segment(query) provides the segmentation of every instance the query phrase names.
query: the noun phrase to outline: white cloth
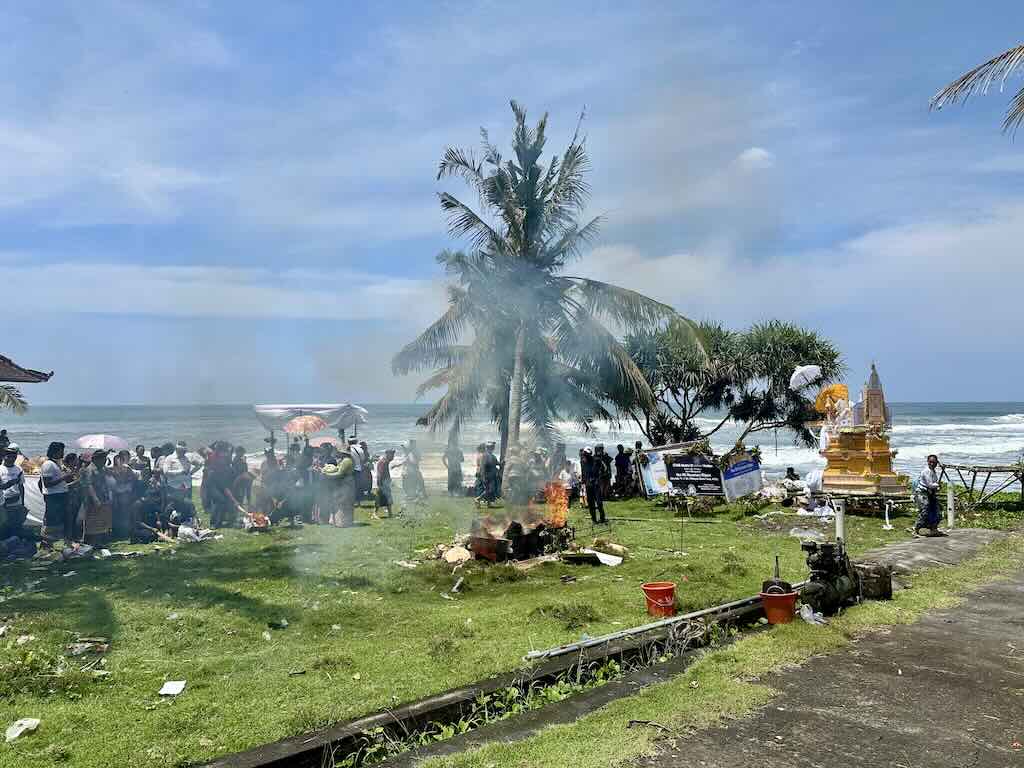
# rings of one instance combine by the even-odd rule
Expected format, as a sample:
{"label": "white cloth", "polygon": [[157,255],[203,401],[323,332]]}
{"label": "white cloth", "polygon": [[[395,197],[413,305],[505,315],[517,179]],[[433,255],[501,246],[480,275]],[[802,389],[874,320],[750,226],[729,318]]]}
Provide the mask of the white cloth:
{"label": "white cloth", "polygon": [[362,450],[359,445],[350,445],[349,448],[353,465],[353,471],[361,473],[365,459],[363,455]]}
{"label": "white cloth", "polygon": [[[39,473],[42,479],[42,492],[43,496],[67,493],[67,485],[63,478],[63,472],[58,464],[51,459],[47,459],[42,465]],[[59,482],[49,486],[45,483],[48,480],[52,481],[59,480]]]}
{"label": "white cloth", "polygon": [[[2,497],[4,505],[11,504],[23,503],[21,487],[17,482],[10,487],[2,489]],[[9,467],[0,463],[0,484],[6,483],[12,480],[20,480],[24,475],[22,469],[16,465]]]}
{"label": "white cloth", "polygon": [[939,476],[937,471],[927,466],[921,473],[915,484],[915,491],[922,492],[937,491],[940,486]]}
{"label": "white cloth", "polygon": [[818,492],[822,491],[823,481],[823,471],[819,469],[816,469],[806,473],[804,482],[806,488],[809,493]]}
{"label": "white cloth", "polygon": [[187,457],[183,460],[175,454],[161,457],[158,462],[158,467],[163,474],[164,482],[169,489],[184,494],[186,498],[191,494],[193,464]]}

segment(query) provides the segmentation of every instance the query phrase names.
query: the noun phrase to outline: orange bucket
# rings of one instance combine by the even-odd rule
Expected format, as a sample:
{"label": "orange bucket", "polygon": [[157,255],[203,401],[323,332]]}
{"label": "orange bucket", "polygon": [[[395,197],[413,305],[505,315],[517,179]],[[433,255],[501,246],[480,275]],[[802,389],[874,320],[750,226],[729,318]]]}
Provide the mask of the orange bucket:
{"label": "orange bucket", "polygon": [[649,615],[657,617],[670,617],[675,615],[675,590],[676,584],[672,582],[662,581],[645,583],[641,586],[646,599],[646,605]]}
{"label": "orange bucket", "polygon": [[782,624],[791,622],[795,613],[795,608],[798,592],[778,593],[763,592],[759,593],[761,598],[765,615],[769,624]]}

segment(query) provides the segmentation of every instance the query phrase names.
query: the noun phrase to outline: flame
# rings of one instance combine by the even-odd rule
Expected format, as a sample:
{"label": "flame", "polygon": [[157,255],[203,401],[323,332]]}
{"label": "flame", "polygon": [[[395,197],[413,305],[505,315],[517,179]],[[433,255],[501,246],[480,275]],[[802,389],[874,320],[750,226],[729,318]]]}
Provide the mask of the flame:
{"label": "flame", "polygon": [[558,482],[550,482],[545,487],[545,522],[548,526],[557,528],[564,527],[567,521],[569,505],[569,495],[564,486]]}

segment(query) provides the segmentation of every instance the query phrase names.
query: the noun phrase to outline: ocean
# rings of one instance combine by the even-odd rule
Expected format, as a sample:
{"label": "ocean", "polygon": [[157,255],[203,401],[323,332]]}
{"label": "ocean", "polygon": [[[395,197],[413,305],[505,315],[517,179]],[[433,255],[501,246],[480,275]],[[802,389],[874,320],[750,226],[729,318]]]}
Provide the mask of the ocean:
{"label": "ocean", "polygon": [[[71,446],[79,436],[92,433],[113,434],[148,447],[170,441],[185,440],[192,449],[221,438],[242,446],[255,455],[263,448],[266,434],[249,406],[217,405],[213,406],[37,406],[21,417],[8,413],[4,424],[12,440],[29,456],[42,455],[51,440],[60,440]],[[892,447],[898,451],[895,463],[899,471],[917,474],[929,453],[937,453],[944,462],[995,464],[1017,462],[1024,451],[1024,403],[890,403],[893,416]],[[426,452],[440,452],[445,444],[444,434],[435,438],[414,423],[430,406],[422,404],[366,405],[370,421],[358,431],[375,453],[415,438]],[[767,432],[747,440],[748,445],[759,444],[767,476],[781,476],[790,465],[802,474],[825,465],[816,450],[795,446],[790,434]],[[613,453],[616,443],[631,445],[642,436],[635,426],[627,424],[616,432],[601,424],[594,434],[586,435],[569,422],[561,425],[571,456],[582,446],[603,442]],[[498,439],[497,430],[483,419],[467,425],[461,438],[468,463],[478,442]],[[734,427],[721,429],[711,440],[716,449],[725,449],[733,445],[740,430]],[[705,424],[717,424],[717,419],[708,417]]]}

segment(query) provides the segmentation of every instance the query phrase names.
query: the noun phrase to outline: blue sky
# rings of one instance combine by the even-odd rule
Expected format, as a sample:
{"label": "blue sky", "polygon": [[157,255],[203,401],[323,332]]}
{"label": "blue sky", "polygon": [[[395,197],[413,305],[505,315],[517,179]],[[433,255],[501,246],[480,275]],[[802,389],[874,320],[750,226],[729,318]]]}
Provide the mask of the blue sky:
{"label": "blue sky", "polygon": [[562,147],[582,110],[593,164],[591,212],[607,215],[603,236],[577,270],[648,292],[693,317],[710,317],[737,327],[775,316],[817,328],[840,344],[857,384],[874,358],[893,400],[1019,400],[1024,223],[1024,153],[998,129],[1016,80],[964,107],[928,113],[928,97],[961,72],[1018,42],[1020,11],[1008,2],[968,15],[960,4],[819,4],[387,3],[121,3],[93,2],[0,5],[0,248],[7,312],[16,319],[1,351],[26,366],[58,371],[52,382],[25,389],[33,403],[240,402],[304,400],[409,401],[417,381],[390,376],[391,354],[443,309],[443,281],[433,255],[450,244],[435,192],[466,190],[434,178],[446,145],[474,146],[484,125],[499,145],[508,141],[510,97],[552,118],[551,150]]}

